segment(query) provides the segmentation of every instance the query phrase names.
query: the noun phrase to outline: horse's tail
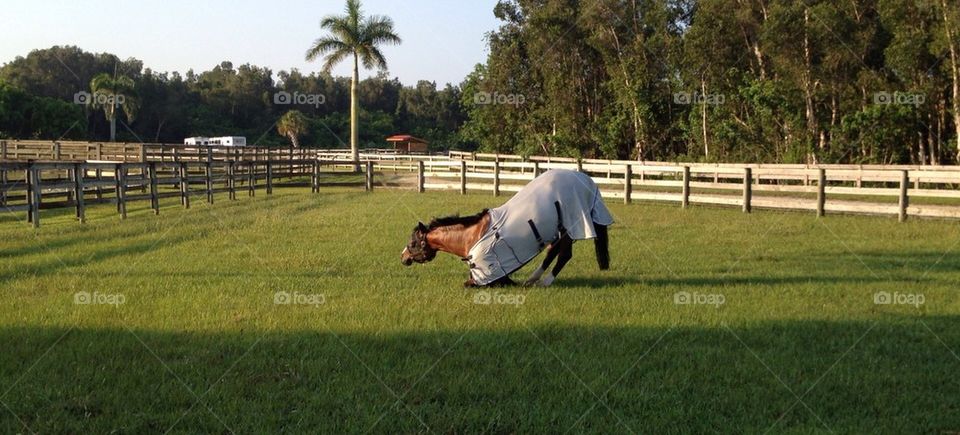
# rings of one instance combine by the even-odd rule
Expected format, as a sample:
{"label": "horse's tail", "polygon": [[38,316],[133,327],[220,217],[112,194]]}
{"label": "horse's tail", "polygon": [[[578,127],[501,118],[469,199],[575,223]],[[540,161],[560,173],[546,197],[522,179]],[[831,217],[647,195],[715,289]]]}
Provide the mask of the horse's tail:
{"label": "horse's tail", "polygon": [[597,236],[594,241],[595,244],[596,256],[598,264],[600,270],[605,270],[609,269],[609,264],[610,260],[609,253],[609,248],[608,229],[606,225],[594,223],[594,228]]}

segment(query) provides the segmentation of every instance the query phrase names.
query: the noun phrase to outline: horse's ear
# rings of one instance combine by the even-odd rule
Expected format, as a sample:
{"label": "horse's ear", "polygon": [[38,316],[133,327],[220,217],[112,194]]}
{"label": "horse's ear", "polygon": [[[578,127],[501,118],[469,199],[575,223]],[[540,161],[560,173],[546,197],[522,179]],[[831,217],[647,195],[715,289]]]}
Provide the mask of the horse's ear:
{"label": "horse's ear", "polygon": [[417,229],[422,232],[427,232],[428,228],[421,222],[418,222],[418,226]]}

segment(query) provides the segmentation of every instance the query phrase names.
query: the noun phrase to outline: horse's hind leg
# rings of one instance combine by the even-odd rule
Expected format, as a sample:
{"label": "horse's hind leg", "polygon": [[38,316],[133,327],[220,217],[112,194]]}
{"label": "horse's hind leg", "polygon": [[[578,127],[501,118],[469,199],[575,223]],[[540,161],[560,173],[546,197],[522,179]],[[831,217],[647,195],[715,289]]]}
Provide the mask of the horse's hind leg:
{"label": "horse's hind leg", "polygon": [[556,248],[560,242],[560,240],[557,241],[548,246],[546,256],[539,268],[534,271],[531,275],[524,283],[524,285],[528,286],[536,284],[540,279],[543,274],[557,256],[560,251]]}

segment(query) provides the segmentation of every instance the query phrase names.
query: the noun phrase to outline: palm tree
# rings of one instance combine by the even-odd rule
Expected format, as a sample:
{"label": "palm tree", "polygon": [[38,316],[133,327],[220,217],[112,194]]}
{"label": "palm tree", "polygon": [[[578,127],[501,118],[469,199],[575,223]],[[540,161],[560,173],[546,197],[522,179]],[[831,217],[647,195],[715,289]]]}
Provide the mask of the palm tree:
{"label": "palm tree", "polygon": [[389,17],[376,15],[364,17],[361,10],[360,0],[347,0],[345,11],[347,15],[330,15],[322,19],[320,27],[328,31],[328,35],[316,39],[306,54],[306,60],[311,61],[325,55],[324,71],[328,72],[338,63],[352,55],[353,61],[353,73],[351,85],[351,134],[350,138],[352,157],[355,166],[354,170],[359,172],[358,129],[358,96],[359,66],[361,62],[366,69],[378,68],[384,71],[387,67],[386,59],[378,46],[385,44],[399,44],[402,40],[394,31],[393,21]]}
{"label": "palm tree", "polygon": [[117,108],[120,107],[130,123],[134,121],[139,107],[139,100],[135,92],[133,80],[125,76],[112,76],[106,73],[100,73],[91,80],[90,85],[92,96],[92,102],[95,107],[102,107],[106,117],[110,122],[110,141],[115,141]]}
{"label": "palm tree", "polygon": [[299,138],[305,134],[308,128],[307,118],[300,111],[294,110],[290,110],[282,116],[277,125],[277,129],[279,134],[290,139],[293,147],[298,148],[299,146]]}

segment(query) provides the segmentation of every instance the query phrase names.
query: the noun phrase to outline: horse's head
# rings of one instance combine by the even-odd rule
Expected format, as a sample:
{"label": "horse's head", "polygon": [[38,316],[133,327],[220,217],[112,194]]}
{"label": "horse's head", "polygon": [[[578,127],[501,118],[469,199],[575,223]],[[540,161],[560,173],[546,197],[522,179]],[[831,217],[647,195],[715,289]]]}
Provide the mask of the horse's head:
{"label": "horse's head", "polygon": [[437,251],[430,246],[426,236],[429,230],[421,221],[414,229],[411,235],[410,241],[403,251],[401,257],[402,264],[409,267],[414,262],[421,263],[425,263],[434,259]]}

